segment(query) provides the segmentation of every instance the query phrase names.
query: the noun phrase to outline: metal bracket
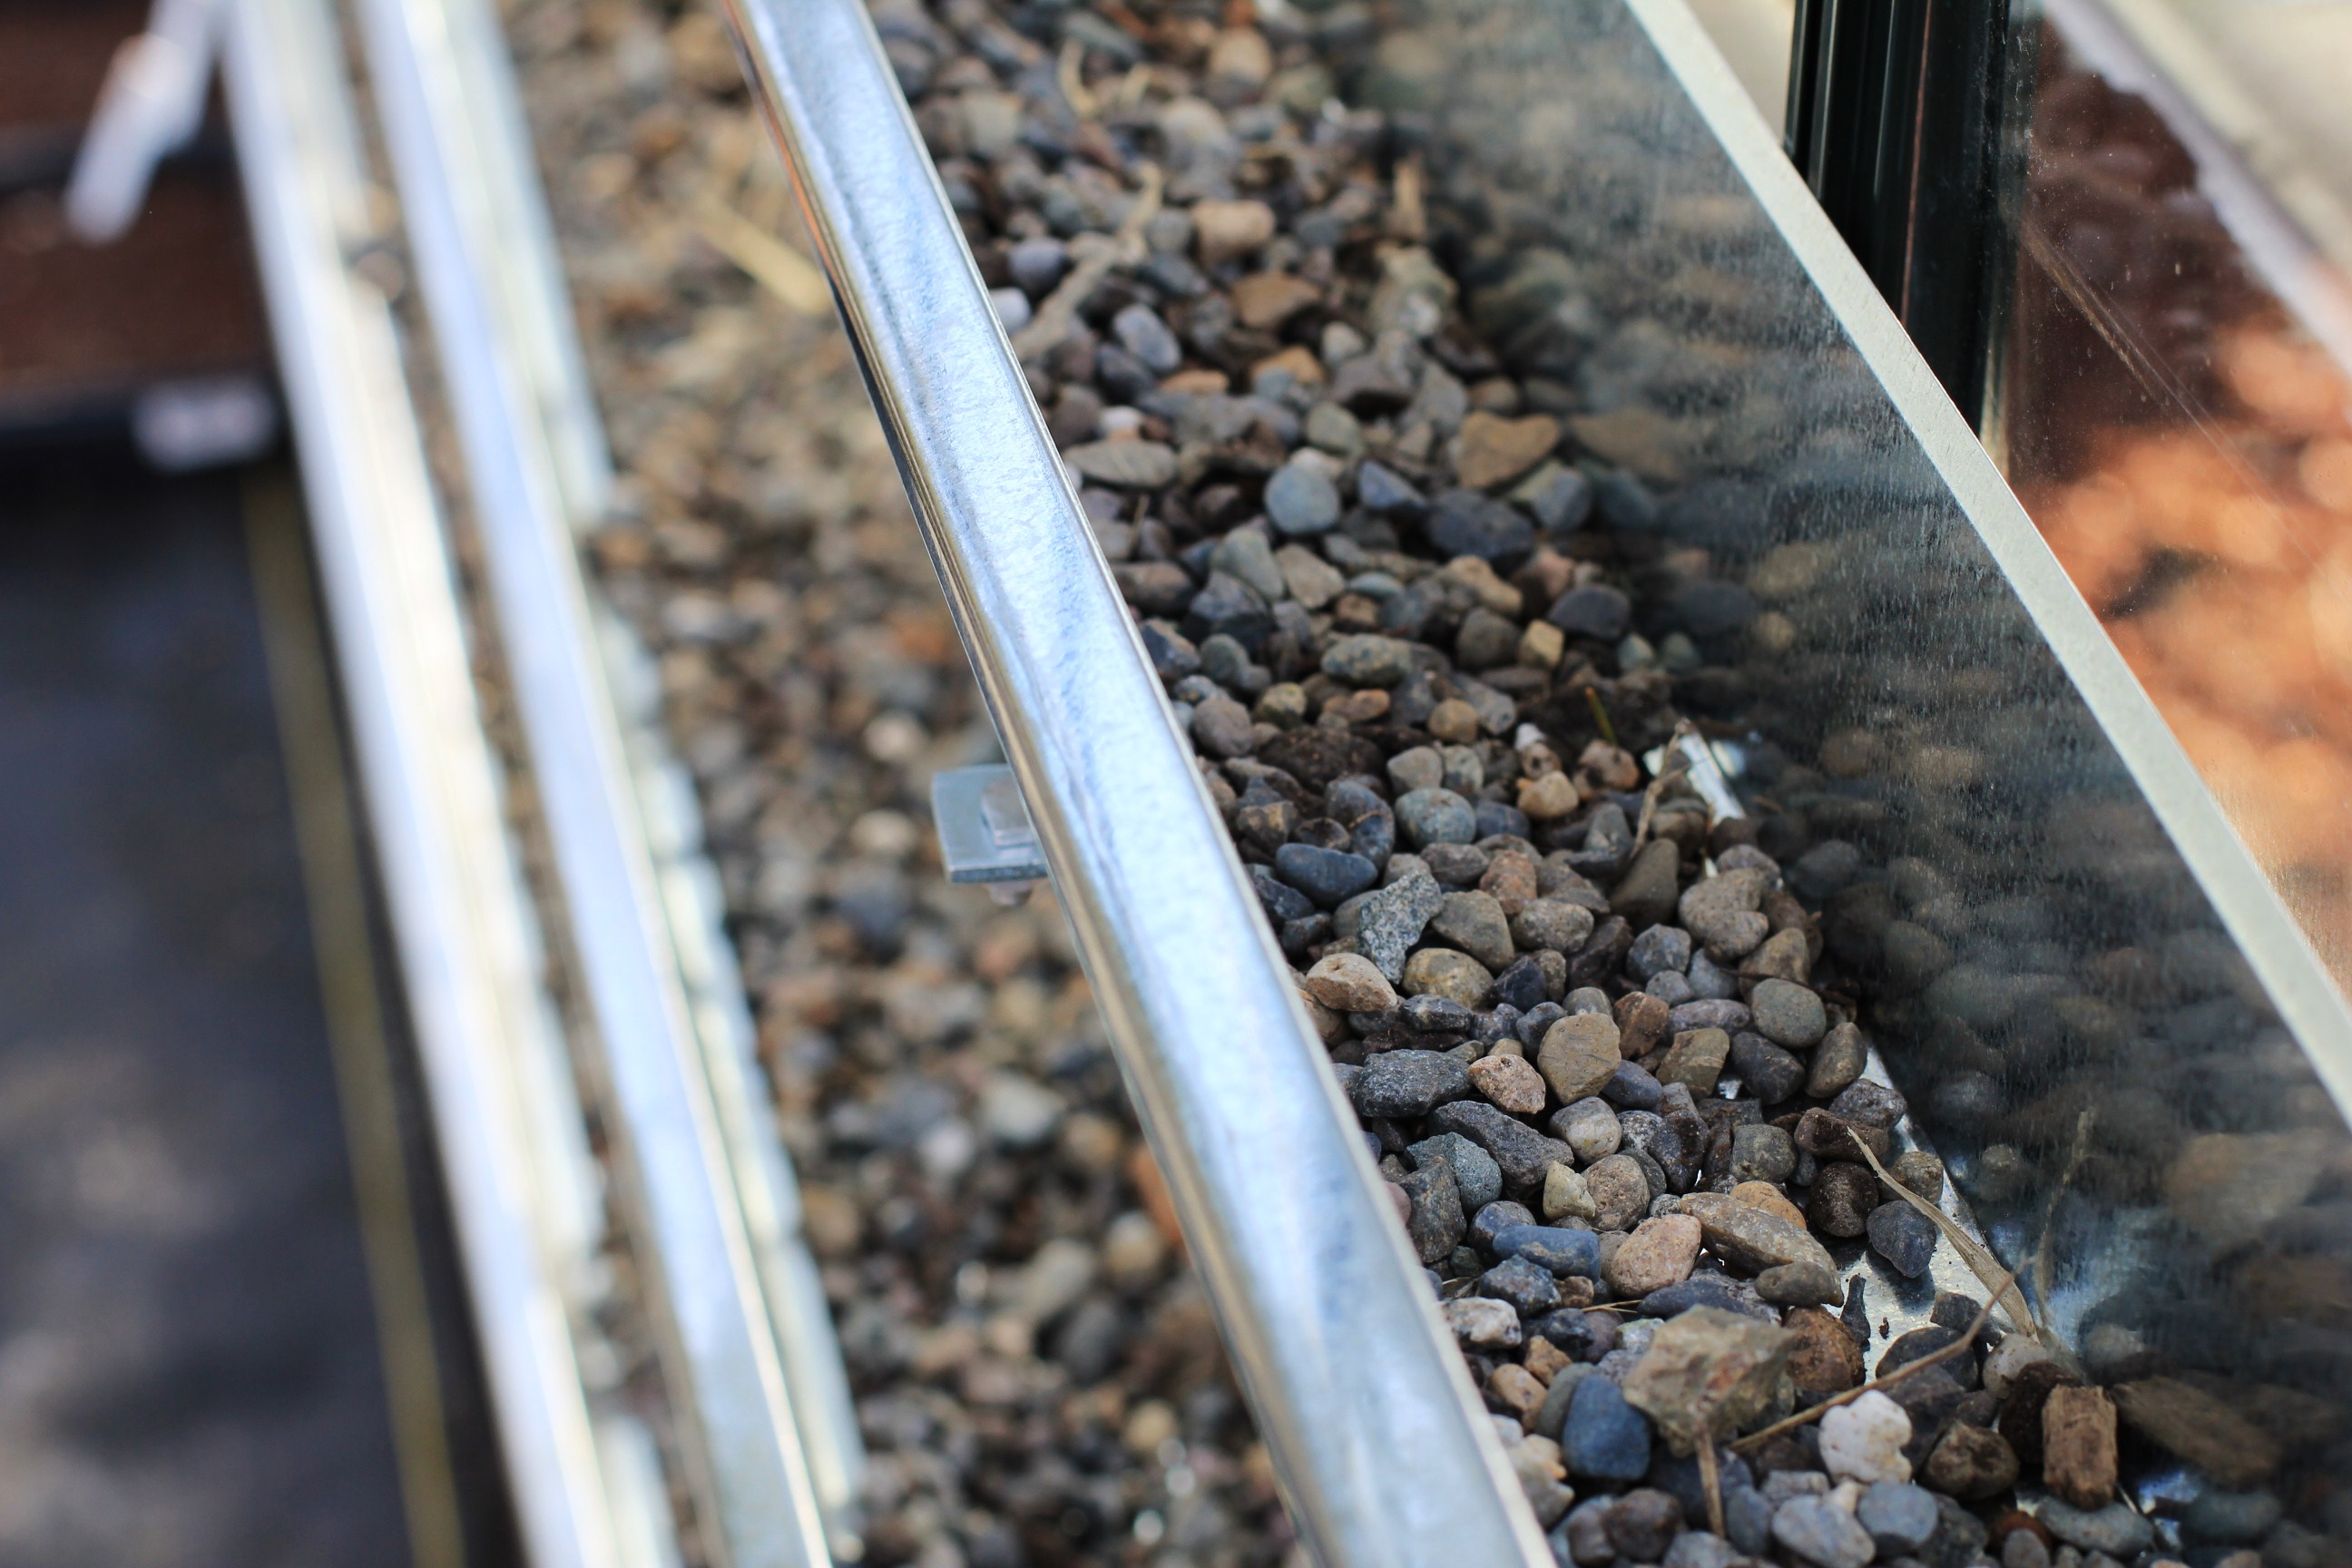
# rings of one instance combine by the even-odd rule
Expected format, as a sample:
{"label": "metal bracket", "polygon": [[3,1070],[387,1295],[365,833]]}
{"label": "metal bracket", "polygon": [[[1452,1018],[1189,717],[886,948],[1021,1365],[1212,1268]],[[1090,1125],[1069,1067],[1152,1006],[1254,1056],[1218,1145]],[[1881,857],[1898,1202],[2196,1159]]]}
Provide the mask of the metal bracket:
{"label": "metal bracket", "polygon": [[947,770],[934,776],[931,792],[933,814],[949,881],[988,884],[999,902],[1019,903],[1036,882],[1048,877],[1038,837],[1013,770],[1002,763]]}

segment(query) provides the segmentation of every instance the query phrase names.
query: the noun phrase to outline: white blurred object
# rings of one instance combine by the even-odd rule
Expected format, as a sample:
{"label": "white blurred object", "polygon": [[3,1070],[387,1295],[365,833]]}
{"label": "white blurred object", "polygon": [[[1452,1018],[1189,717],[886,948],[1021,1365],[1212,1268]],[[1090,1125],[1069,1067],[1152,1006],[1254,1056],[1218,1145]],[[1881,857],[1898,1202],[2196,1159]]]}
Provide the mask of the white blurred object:
{"label": "white blurred object", "polygon": [[164,383],[148,388],[139,395],[131,412],[132,431],[141,454],[155,468],[167,472],[184,472],[252,459],[267,452],[278,436],[277,405],[268,389],[256,377],[234,376],[204,380]]}
{"label": "white blurred object", "polygon": [[64,203],[68,226],[85,244],[104,245],[121,237],[137,218],[159,161],[191,139],[200,125],[218,37],[222,0],[157,0],[146,31],[127,40],[116,50],[75,163]]}

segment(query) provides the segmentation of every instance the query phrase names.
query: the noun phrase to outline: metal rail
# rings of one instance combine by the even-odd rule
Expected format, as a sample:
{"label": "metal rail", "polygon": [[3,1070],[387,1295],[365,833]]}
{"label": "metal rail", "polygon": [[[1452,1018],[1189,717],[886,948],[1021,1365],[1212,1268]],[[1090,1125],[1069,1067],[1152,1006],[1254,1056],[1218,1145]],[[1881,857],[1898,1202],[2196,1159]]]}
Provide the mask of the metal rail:
{"label": "metal rail", "polygon": [[1443,1325],[1355,1125],[1162,696],[963,241],[864,8],[854,0],[729,0],[760,99],[776,129],[968,651],[1027,800],[1127,1078],[1306,1543],[1322,1563],[1356,1564],[1549,1563],[1551,1556]]}
{"label": "metal rail", "polygon": [[662,760],[630,743],[603,658],[603,634],[576,557],[575,533],[602,506],[605,461],[553,263],[551,240],[494,12],[472,0],[363,0],[359,7],[383,125],[460,445],[495,613],[540,796],[589,1014],[669,1384],[680,1405],[680,1436],[711,1550],[730,1568],[805,1568],[828,1562],[827,1520],[845,1533],[857,1455],[830,1332],[797,1232],[798,1210],[741,1026],[740,982],[692,889],[694,839],[669,820],[657,858],[647,828]]}
{"label": "metal rail", "polygon": [[614,1475],[608,1458],[645,1444],[631,1417],[593,1415],[581,1368],[601,1200],[561,1038],[541,987],[537,926],[510,848],[492,752],[481,728],[453,574],[385,298],[350,265],[374,239],[356,126],[331,12],[301,0],[251,0],[230,8],[226,78],[252,228],[298,443],[345,698],[404,976],[521,1533],[537,1568],[658,1568],[662,1557],[615,1531],[615,1520],[666,1505],[639,1470]]}

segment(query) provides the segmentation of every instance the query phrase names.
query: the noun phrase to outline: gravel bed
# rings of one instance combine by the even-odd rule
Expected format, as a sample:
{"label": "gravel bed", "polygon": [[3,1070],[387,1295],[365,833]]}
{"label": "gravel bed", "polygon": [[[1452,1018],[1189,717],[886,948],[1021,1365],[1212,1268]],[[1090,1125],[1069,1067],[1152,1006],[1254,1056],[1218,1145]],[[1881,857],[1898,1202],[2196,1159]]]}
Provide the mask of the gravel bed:
{"label": "gravel bed", "polygon": [[[1562,1563],[2084,1567],[2179,1557],[2197,1568],[2310,1568],[2335,1559],[2336,1408],[2275,1382],[2286,1356],[2334,1369],[2326,1334],[2249,1330],[2239,1364],[2203,1342],[2243,1304],[2232,1250],[2342,1196],[2341,1139],[2294,1049],[2145,828],[2071,784],[2032,897],[1966,831],[2026,764],[1931,730],[1936,686],[1891,689],[1856,723],[1822,630],[1927,612],[1918,583],[1855,580],[1835,533],[1748,558],[1675,546],[1661,517],[1711,499],[1676,477],[1693,453],[1781,438],[1694,399],[1671,367],[1726,363],[1720,322],[1608,321],[1720,205],[1628,234],[1613,275],[1569,263],[1559,236],[1624,192],[1588,171],[1496,194],[1474,178],[1528,98],[1507,28],[1381,32],[1366,11],[883,4],[876,17],[997,303],[1454,1332]],[[939,884],[919,802],[930,770],[987,754],[985,728],[835,329],[761,299],[696,233],[782,224],[784,205],[718,32],[699,12],[522,6],[519,45],[633,508],[595,541],[608,590],[660,648],[673,727],[698,778],[877,1462],[875,1553],[883,1562],[1271,1561],[1286,1536],[1052,915],[1001,911]],[[2172,1273],[2143,1298],[2128,1258],[2066,1310],[2074,1354],[1996,1321],[1927,1215],[1951,1178],[1909,1135],[1905,1094],[1867,1076],[1874,1034],[1958,1146],[1953,1169],[2011,1256],[2135,1214]],[[1661,749],[1693,730],[1739,739],[1754,814],[1717,813]],[[1924,1361],[1897,1382],[1701,1468],[1695,1452]],[[1970,678],[2032,697],[2031,642],[1991,628]],[[2086,916],[2132,889],[2168,900],[2153,950]],[[1497,86],[1446,128],[1431,102]],[[1607,120],[1582,128],[1606,174]]]}

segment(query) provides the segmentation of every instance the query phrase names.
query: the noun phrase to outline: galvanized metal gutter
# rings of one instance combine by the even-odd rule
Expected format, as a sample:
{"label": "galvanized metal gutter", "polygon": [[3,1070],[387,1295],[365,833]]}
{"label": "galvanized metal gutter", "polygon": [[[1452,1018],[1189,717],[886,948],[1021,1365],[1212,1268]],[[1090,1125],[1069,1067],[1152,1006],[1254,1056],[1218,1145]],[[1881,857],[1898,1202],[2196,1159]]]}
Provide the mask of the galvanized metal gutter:
{"label": "galvanized metal gutter", "polygon": [[464,459],[495,613],[556,865],[572,949],[598,1042],[606,1098],[688,1465],[711,1548],[731,1568],[800,1568],[830,1561],[827,1514],[854,1554],[848,1511],[857,1465],[855,1432],[812,1266],[797,1240],[798,1209],[751,1057],[739,986],[708,908],[692,894],[694,840],[669,814],[658,858],[648,831],[651,786],[664,762],[626,732],[604,658],[607,636],[581,574],[575,537],[602,506],[606,465],[554,265],[551,237],[494,12],[472,0],[362,0],[371,75]]}
{"label": "galvanized metal gutter", "polygon": [[297,439],[350,722],[497,1418],[498,1431],[526,1551],[538,1568],[658,1568],[663,1558],[615,1531],[615,1512],[644,1512],[641,1473],[614,1474],[607,1458],[646,1447],[631,1417],[594,1415],[582,1370],[602,1202],[560,1033],[541,987],[538,928],[509,845],[493,753],[481,726],[452,569],[386,300],[352,264],[375,239],[351,96],[331,11],[302,0],[247,0],[229,9],[226,80],[248,210]]}

